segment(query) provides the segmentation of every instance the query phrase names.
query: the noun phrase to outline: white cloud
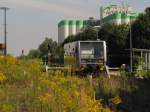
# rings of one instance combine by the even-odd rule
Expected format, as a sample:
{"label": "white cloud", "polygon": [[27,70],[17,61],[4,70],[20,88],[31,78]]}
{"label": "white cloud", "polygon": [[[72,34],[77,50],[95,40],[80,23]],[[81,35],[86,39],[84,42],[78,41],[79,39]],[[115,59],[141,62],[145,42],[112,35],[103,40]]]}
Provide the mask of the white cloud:
{"label": "white cloud", "polygon": [[90,12],[89,10],[80,8],[76,9],[78,8],[69,6],[69,3],[68,6],[63,4],[62,6],[62,4],[54,3],[47,2],[47,0],[6,0],[9,2],[7,3],[12,3],[16,5],[23,6],[21,7],[35,8],[39,10],[49,11],[63,14],[69,16],[85,17],[88,17],[92,15],[92,16],[95,15],[97,15],[92,12],[92,11]]}

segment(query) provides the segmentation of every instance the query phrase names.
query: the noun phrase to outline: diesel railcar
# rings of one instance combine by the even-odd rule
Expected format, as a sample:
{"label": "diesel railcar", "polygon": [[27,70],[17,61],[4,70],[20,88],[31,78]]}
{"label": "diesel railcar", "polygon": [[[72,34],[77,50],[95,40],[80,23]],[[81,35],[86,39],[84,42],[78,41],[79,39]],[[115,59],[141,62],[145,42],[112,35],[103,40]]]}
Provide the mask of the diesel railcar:
{"label": "diesel railcar", "polygon": [[91,67],[89,68],[93,68],[97,69],[95,68],[102,65],[105,66],[106,64],[107,57],[106,54],[106,43],[107,42],[98,40],[96,41],[77,41],[65,44],[64,47],[64,66],[69,66],[73,72],[81,71],[82,70]]}

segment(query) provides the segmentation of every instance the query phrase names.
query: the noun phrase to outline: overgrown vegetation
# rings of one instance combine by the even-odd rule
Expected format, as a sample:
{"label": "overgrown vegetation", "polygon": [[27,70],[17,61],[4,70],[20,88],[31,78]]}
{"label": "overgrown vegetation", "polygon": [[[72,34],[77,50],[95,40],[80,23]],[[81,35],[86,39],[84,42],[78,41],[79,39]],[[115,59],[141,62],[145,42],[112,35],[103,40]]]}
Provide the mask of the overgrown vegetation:
{"label": "overgrown vegetation", "polygon": [[70,112],[109,112],[113,111],[118,112],[146,112],[150,111],[149,105],[150,103],[150,97],[149,99],[150,91],[149,85],[150,83],[149,78],[144,79],[140,79],[132,78],[124,76],[113,76],[109,79],[108,77],[104,76],[97,77],[93,79],[89,77],[85,78],[80,78],[73,76],[69,76],[69,73],[65,77],[63,72],[57,70],[55,71],[49,71],[49,73],[43,72],[43,68],[41,65],[39,60],[30,60],[22,59],[20,60],[10,56],[5,57],[1,56],[0,59],[0,112],[18,112],[22,111],[33,112],[63,112],[61,111]]}
{"label": "overgrown vegetation", "polygon": [[19,60],[10,56],[5,57],[1,56],[0,61],[0,111],[3,112],[18,112],[22,111],[33,112],[63,112],[61,111],[70,112],[98,112],[104,109],[105,109],[102,105],[100,101],[95,99],[95,92],[92,86],[90,86],[89,80],[85,78],[86,79],[82,79],[72,76],[64,76],[64,73],[59,71],[50,71],[52,72],[48,74],[46,73],[42,73],[43,69],[38,60]]}

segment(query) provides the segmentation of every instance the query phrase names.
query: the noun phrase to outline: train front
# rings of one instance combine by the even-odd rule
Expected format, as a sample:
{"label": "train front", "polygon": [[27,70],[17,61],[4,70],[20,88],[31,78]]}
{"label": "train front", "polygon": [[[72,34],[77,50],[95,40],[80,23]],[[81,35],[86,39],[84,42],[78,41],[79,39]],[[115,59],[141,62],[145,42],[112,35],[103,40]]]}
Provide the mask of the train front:
{"label": "train front", "polygon": [[85,70],[86,71],[91,72],[96,71],[96,68],[97,70],[99,66],[105,66],[106,62],[106,45],[105,41],[78,41],[78,62],[79,60],[78,64],[80,68]]}

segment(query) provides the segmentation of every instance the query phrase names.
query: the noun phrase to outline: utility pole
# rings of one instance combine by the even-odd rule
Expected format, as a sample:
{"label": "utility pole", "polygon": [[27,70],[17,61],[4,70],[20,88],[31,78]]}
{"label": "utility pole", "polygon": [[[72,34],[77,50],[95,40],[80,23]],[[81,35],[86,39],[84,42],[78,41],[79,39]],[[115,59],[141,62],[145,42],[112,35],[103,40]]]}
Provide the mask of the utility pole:
{"label": "utility pole", "polygon": [[126,15],[130,17],[129,28],[130,26],[130,71],[132,74],[133,70],[133,53],[132,48],[133,50],[132,39],[132,25],[131,16],[134,16],[132,14],[128,14]]}
{"label": "utility pole", "polygon": [[131,19],[130,22],[130,70],[131,74],[133,71],[133,67],[132,66],[133,62],[133,58],[132,47],[132,28]]}
{"label": "utility pole", "polygon": [[5,43],[4,55],[7,55],[7,28],[6,19],[7,19],[6,16],[7,9],[8,10],[10,9],[7,7],[0,7],[1,10],[4,10],[4,45]]}

